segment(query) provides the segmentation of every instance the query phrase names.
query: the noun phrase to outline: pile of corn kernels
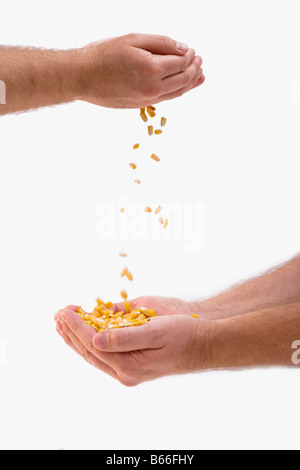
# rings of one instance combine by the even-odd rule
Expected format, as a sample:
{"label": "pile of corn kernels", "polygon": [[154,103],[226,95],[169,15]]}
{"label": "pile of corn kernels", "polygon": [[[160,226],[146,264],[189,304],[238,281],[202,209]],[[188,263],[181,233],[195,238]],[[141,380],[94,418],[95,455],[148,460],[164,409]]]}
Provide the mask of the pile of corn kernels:
{"label": "pile of corn kernels", "polygon": [[151,318],[155,316],[155,311],[147,308],[131,309],[131,305],[129,301],[125,299],[124,306],[124,311],[115,312],[112,308],[113,306],[112,302],[104,303],[101,299],[97,299],[97,305],[91,314],[87,313],[80,306],[78,309],[78,313],[85,323],[92,327],[99,332],[109,329],[123,328],[126,327],[139,326],[145,324],[150,321]]}

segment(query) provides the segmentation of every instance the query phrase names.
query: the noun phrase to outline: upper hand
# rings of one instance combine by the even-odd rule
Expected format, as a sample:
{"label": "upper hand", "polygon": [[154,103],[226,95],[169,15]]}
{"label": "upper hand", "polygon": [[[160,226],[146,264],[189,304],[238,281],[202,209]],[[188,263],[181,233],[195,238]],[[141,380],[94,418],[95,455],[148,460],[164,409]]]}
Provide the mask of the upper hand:
{"label": "upper hand", "polygon": [[101,106],[113,108],[140,108],[175,98],[202,84],[205,79],[203,74],[201,57],[195,55],[195,51],[167,37],[138,34],[132,34],[125,36],[93,43],[80,50],[83,65],[82,70],[81,84],[82,94],[81,99]]}

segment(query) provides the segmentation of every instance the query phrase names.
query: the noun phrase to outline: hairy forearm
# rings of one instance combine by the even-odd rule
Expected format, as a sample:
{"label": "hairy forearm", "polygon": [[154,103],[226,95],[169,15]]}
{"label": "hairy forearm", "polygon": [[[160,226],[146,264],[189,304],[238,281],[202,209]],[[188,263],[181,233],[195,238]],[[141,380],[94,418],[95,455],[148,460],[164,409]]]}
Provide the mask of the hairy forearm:
{"label": "hairy forearm", "polygon": [[199,347],[201,348],[202,335],[205,334],[205,339],[207,346],[207,354],[210,369],[234,369],[254,367],[275,366],[293,366],[292,358],[293,352],[292,346],[295,342],[300,340],[300,302],[298,302],[249,313],[240,316],[213,322],[207,322],[207,332],[200,331]]}
{"label": "hairy forearm", "polygon": [[208,300],[196,303],[202,318],[215,319],[227,318],[258,310],[266,309],[273,306],[300,301],[300,256],[282,266],[276,268],[262,276],[251,280],[234,288],[229,291]]}
{"label": "hairy forearm", "polygon": [[0,47],[0,80],[5,84],[6,98],[6,104],[0,104],[0,115],[30,110],[42,107],[60,104],[70,102],[80,98],[80,84],[81,62],[79,51],[66,51],[42,50],[30,48],[8,47]]}

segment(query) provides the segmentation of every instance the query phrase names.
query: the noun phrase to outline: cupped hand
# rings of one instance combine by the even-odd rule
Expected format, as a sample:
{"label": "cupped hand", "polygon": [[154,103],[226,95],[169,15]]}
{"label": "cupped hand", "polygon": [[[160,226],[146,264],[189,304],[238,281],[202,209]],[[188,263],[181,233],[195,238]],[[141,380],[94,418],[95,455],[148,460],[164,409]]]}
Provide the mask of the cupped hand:
{"label": "cupped hand", "polygon": [[82,73],[81,80],[82,100],[101,106],[112,108],[140,108],[166,100],[173,99],[180,96],[203,83],[205,79],[203,74],[201,57],[195,55],[195,51],[165,36],[161,36],[138,34],[130,34],[122,37],[105,40],[90,44],[79,51],[82,57]]}
{"label": "cupped hand", "polygon": [[[134,386],[146,381],[153,380],[164,376],[182,374],[209,369],[208,340],[211,322],[194,318],[188,304],[176,299],[150,298],[144,297],[130,302],[134,308],[145,306],[151,308],[156,308],[157,316],[143,326],[111,330],[107,330],[98,334],[95,330],[83,322],[76,312],[77,307],[71,306],[58,312],[55,317],[58,332],[69,346],[93,366],[110,375],[126,386]],[[115,304],[114,309],[118,311],[123,304]]]}

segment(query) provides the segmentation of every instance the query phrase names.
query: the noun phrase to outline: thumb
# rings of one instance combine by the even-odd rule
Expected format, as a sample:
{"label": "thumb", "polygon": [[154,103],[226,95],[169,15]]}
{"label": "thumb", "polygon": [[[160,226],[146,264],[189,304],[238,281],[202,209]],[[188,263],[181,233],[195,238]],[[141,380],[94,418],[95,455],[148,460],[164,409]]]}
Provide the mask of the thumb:
{"label": "thumb", "polygon": [[98,350],[108,352],[126,352],[149,349],[157,349],[162,347],[163,332],[159,325],[159,321],[152,321],[144,325],[136,327],[131,327],[119,329],[109,330],[99,333],[93,338],[93,345]]}
{"label": "thumb", "polygon": [[166,36],[156,35],[135,35],[134,45],[146,50],[154,54],[169,55],[183,55],[188,52],[189,48],[187,45],[176,41]]}

